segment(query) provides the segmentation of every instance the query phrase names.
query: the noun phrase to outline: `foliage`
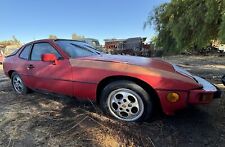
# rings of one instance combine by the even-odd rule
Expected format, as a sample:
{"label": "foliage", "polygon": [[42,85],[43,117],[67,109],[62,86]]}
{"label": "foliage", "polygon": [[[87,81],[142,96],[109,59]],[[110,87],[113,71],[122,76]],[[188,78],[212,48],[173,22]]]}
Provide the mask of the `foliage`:
{"label": "foliage", "polygon": [[79,40],[85,38],[83,35],[78,35],[75,33],[72,34],[72,39],[75,40]]}
{"label": "foliage", "polygon": [[16,49],[22,46],[22,43],[14,36],[12,36],[12,39],[8,40],[0,41],[0,52],[2,52],[5,54],[3,55],[8,55],[14,51]]}
{"label": "foliage", "polygon": [[49,39],[57,39],[57,36],[55,35],[49,35]]}
{"label": "foliage", "polygon": [[225,3],[224,1],[221,7],[223,8],[222,13],[222,17],[221,15],[222,19],[221,17],[222,21],[221,24],[219,28],[219,33],[220,41],[221,39],[222,43],[225,43]]}
{"label": "foliage", "polygon": [[145,24],[145,27],[149,25],[151,26],[154,25],[156,30],[158,33],[156,45],[165,49],[168,51],[179,51],[192,48],[201,48],[206,46],[213,40],[221,39],[221,41],[225,42],[225,4],[224,0],[172,0],[171,2],[165,3],[154,9],[153,15],[149,15],[147,20]]}
{"label": "foliage", "polygon": [[158,36],[153,36],[151,39],[150,43],[154,45],[155,46],[157,46],[158,38]]}
{"label": "foliage", "polygon": [[11,40],[8,40],[0,41],[0,47],[3,48],[4,48],[11,45],[21,46],[21,42],[14,36],[13,35]]}

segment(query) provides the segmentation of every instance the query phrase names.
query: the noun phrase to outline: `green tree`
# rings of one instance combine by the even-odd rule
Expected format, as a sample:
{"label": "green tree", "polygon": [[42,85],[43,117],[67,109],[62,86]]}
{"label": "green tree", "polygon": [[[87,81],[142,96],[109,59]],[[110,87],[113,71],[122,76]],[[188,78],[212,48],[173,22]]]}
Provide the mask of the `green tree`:
{"label": "green tree", "polygon": [[225,43],[225,2],[223,2],[221,7],[223,8],[222,13],[222,17],[221,15],[222,19],[221,17],[222,21],[221,24],[219,28],[219,37],[222,42]]}
{"label": "green tree", "polygon": [[153,25],[158,33],[157,46],[161,47],[168,51],[179,51],[192,48],[201,48],[206,46],[213,40],[221,39],[221,41],[225,42],[225,8],[224,4],[225,4],[224,0],[172,0],[171,2],[162,4],[153,11],[153,15],[149,15],[145,23],[145,27],[150,25],[151,26]]}

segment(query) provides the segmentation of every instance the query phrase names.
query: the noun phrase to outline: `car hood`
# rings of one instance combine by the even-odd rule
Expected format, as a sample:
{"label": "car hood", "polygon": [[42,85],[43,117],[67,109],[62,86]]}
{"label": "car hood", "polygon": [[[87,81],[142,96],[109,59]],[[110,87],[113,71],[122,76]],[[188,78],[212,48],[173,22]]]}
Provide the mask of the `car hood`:
{"label": "car hood", "polygon": [[133,56],[115,55],[104,54],[102,55],[96,56],[82,57],[83,60],[91,60],[107,62],[111,62],[122,63],[127,64],[140,66],[147,67],[156,68],[162,70],[168,71],[171,72],[175,72],[175,71],[172,65],[169,63],[158,58],[151,58],[141,57]]}
{"label": "car hood", "polygon": [[[92,56],[86,57],[81,57],[69,60],[72,66],[81,69],[75,69],[78,70],[82,70],[86,72],[91,68],[92,69],[96,69],[94,74],[99,77],[104,76],[124,75],[123,74],[133,77],[137,77],[144,81],[145,81],[154,87],[160,89],[160,88],[169,89],[174,89],[172,88],[177,87],[179,86],[174,86],[174,83],[180,85],[181,82],[184,86],[183,89],[192,89],[201,87],[195,80],[187,75],[183,74],[182,74],[176,70],[175,71],[174,65],[160,59],[156,58],[135,57],[133,56],[110,55],[105,54],[103,55]],[[108,72],[99,72],[99,70],[106,71],[111,71],[110,73]],[[78,75],[83,78],[84,76],[82,75]],[[171,82],[171,80],[175,81],[176,82]]]}

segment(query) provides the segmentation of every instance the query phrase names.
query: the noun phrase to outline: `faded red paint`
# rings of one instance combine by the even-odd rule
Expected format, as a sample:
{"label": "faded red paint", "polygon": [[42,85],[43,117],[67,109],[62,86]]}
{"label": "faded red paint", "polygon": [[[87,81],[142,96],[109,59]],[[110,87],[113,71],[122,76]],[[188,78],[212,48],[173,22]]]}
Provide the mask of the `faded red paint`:
{"label": "faded red paint", "polygon": [[[58,60],[57,64],[55,65],[50,62],[36,61],[27,61],[19,58],[20,51],[14,56],[6,58],[4,65],[5,74],[9,76],[10,71],[16,71],[22,78],[24,82],[29,88],[36,89],[46,90],[48,91],[80,98],[87,99],[96,100],[97,95],[96,94],[97,88],[99,83],[106,78],[114,76],[124,76],[136,78],[145,82],[155,90],[160,100],[163,111],[169,115],[173,114],[177,110],[183,108],[190,103],[192,104],[201,103],[209,103],[210,101],[201,102],[200,98],[202,94],[206,94],[213,95],[213,92],[205,92],[196,81],[175,71],[172,65],[159,59],[127,56],[103,55],[94,56],[71,59],[55,44],[53,40],[40,40],[34,42],[48,42],[63,56],[64,60]],[[166,97],[169,92],[177,92],[181,98],[178,102],[174,103],[167,101]],[[35,68],[30,69],[27,67],[32,64]]]}

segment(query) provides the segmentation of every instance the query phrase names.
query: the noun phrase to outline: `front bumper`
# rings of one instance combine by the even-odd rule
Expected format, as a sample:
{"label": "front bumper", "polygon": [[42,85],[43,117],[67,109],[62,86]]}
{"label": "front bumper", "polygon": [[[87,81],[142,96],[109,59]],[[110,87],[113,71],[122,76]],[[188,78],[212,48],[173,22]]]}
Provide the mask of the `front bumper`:
{"label": "front bumper", "polygon": [[193,76],[192,78],[196,80],[196,82],[203,86],[202,87],[201,89],[196,89],[188,91],[172,91],[174,92],[178,93],[180,97],[179,101],[178,101],[174,103],[168,101],[167,98],[168,93],[171,92],[171,91],[167,90],[158,90],[157,93],[160,99],[161,105],[164,113],[168,115],[173,115],[177,110],[185,108],[187,105],[192,104],[207,104],[211,102],[214,98],[219,98],[221,95],[221,91],[215,86],[209,82],[204,79],[197,76]]}
{"label": "front bumper", "polygon": [[214,85],[204,79],[197,76],[193,76],[193,77],[196,81],[197,82],[201,85],[202,85],[202,89],[191,90],[189,95],[188,102],[188,103],[193,104],[205,104],[209,103],[215,98],[220,98],[221,94],[221,91]]}

